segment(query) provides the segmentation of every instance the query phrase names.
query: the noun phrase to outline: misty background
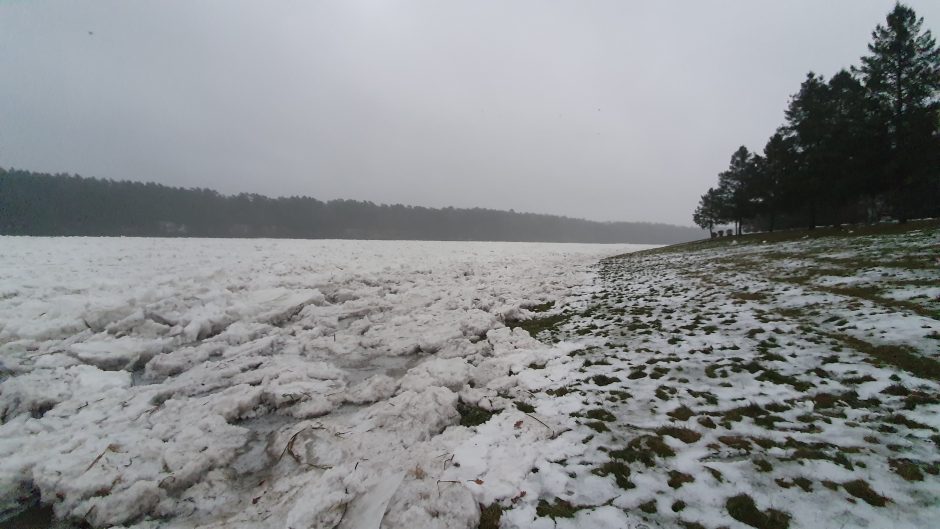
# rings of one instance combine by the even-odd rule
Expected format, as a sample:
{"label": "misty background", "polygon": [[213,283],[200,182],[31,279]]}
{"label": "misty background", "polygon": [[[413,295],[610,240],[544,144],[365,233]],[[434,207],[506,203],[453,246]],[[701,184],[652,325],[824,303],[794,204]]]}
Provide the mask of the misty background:
{"label": "misty background", "polygon": [[[895,3],[887,0],[627,3],[623,2],[249,2],[228,0],[210,2],[0,1],[0,166],[216,189],[224,193],[260,193],[274,196],[307,195],[323,200],[342,198],[433,207],[478,207],[555,214],[598,220],[639,220],[690,225],[692,208],[740,143],[759,148],[781,120],[787,101],[809,69],[827,75],[858,62],[874,28]],[[940,2],[909,1],[936,34]]]}

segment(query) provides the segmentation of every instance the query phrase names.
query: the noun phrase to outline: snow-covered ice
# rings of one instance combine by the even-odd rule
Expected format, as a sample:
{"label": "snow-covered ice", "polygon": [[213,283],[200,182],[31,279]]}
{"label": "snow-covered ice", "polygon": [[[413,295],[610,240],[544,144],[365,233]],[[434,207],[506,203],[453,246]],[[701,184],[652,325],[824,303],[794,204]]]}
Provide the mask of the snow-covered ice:
{"label": "snow-covered ice", "polygon": [[[578,245],[511,243],[73,238],[0,238],[0,516],[14,512],[38,496],[62,518],[84,520],[94,526],[133,525],[140,527],[472,527],[478,520],[480,503],[517,490],[523,480],[519,466],[571,451],[561,425],[520,412],[504,413],[478,429],[458,426],[460,400],[482,408],[505,408],[513,396],[564,374],[572,344],[546,345],[503,323],[532,316],[527,308],[552,300],[563,306],[590,286],[599,258],[643,248],[638,245]],[[617,514],[600,510],[590,515],[615,524]],[[482,487],[475,481],[491,476],[502,488]],[[549,366],[543,370],[524,370],[534,361]],[[553,488],[549,472],[539,486]],[[541,457],[529,449],[537,439]]]}

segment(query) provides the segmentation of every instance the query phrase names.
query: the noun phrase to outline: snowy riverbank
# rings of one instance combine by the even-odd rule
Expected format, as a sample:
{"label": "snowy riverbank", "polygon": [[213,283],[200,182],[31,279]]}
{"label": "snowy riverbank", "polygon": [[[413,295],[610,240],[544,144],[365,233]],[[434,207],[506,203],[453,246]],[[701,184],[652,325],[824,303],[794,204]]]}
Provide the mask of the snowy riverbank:
{"label": "snowy riverbank", "polygon": [[[526,403],[536,416],[549,417],[567,429],[559,438],[528,451],[541,454],[512,500],[500,499],[489,515],[501,514],[501,527],[565,528],[594,527],[814,529],[822,527],[912,529],[936,526],[940,511],[940,299],[935,295],[940,283],[940,230],[929,225],[898,234],[842,235],[816,238],[792,233],[789,240],[767,243],[758,235],[605,259],[597,287],[585,307],[568,313],[538,337],[580,344],[569,358],[550,361],[538,374]],[[474,470],[449,474],[460,480],[476,477],[488,482],[491,473]],[[477,453],[499,454],[502,446],[492,450],[458,451],[457,461],[473,460]],[[503,418],[496,431],[506,432],[512,422]]]}

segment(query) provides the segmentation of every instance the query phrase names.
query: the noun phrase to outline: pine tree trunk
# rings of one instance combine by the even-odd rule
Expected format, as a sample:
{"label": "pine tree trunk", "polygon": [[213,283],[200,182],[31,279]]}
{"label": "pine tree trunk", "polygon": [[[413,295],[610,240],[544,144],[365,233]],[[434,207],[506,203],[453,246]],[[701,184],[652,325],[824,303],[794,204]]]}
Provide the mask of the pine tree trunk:
{"label": "pine tree trunk", "polygon": [[899,167],[897,170],[898,173],[895,179],[895,187],[893,200],[895,209],[895,216],[900,224],[904,224],[907,222],[909,213],[908,208],[908,202],[909,202],[906,191],[904,188],[902,172]]}

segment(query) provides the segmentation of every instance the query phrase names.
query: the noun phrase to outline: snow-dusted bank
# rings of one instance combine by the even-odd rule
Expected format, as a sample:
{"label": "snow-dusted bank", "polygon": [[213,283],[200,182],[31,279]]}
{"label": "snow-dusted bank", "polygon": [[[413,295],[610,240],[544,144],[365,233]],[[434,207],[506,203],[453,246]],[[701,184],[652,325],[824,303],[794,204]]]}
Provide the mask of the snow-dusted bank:
{"label": "snow-dusted bank", "polygon": [[[552,300],[575,307],[590,285],[599,258],[640,248],[636,246],[484,243],[67,238],[0,238],[0,510],[7,515],[39,498],[60,517],[86,521],[94,526],[237,527],[470,527],[478,522],[480,506],[517,495],[534,465],[572,450],[553,418],[508,409],[478,429],[459,426],[458,406],[504,410],[543,374],[529,365],[571,364],[572,344],[546,345],[503,323],[532,315],[526,308]],[[549,490],[557,480],[549,473],[542,480]]]}
{"label": "snow-dusted bank", "polygon": [[[558,357],[527,373],[525,408],[565,428],[556,438],[506,456],[506,446],[513,446],[513,417],[503,412],[479,428],[489,439],[476,438],[457,449],[450,480],[479,479],[494,501],[487,513],[504,528],[575,528],[580,527],[716,529],[937,528],[940,511],[940,268],[940,230],[935,222],[898,234],[804,238],[775,243],[755,238],[724,240],[606,259],[586,308],[565,313],[566,318],[536,336],[543,340],[579,343],[567,360]],[[533,465],[512,496],[489,484],[507,474],[493,471],[499,461],[521,459],[531,453]]]}

